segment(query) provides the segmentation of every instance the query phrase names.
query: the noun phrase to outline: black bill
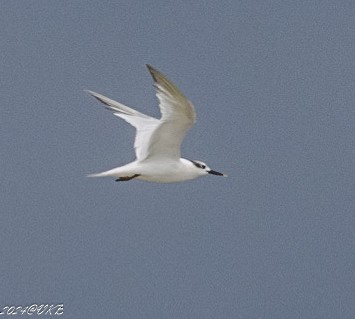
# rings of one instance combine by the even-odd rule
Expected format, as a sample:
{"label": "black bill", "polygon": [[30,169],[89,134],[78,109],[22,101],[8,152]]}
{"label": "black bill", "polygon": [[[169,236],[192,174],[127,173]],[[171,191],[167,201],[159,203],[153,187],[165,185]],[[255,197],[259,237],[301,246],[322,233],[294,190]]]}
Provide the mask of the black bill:
{"label": "black bill", "polygon": [[208,171],[209,175],[210,174],[221,176],[224,176],[224,174],[213,170]]}

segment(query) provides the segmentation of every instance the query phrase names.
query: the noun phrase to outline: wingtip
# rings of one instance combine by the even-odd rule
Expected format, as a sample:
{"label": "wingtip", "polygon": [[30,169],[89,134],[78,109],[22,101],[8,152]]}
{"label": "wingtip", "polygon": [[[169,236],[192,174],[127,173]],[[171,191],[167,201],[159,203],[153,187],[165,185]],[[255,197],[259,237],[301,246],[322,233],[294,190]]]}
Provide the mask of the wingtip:
{"label": "wingtip", "polygon": [[148,70],[150,73],[154,81],[157,82],[157,79],[156,74],[157,74],[160,72],[157,70],[149,64],[146,64],[146,66],[148,69]]}
{"label": "wingtip", "polygon": [[94,92],[90,90],[86,89],[83,90],[83,91],[88,94],[93,96],[94,94]]}
{"label": "wingtip", "polygon": [[150,64],[146,64],[146,68],[147,67],[149,71],[153,69],[154,69]]}
{"label": "wingtip", "polygon": [[111,109],[111,105],[110,104],[107,100],[109,100],[109,99],[93,91],[87,90],[85,89],[84,91],[89,94],[89,95],[93,97],[100,102],[109,107],[109,109]]}

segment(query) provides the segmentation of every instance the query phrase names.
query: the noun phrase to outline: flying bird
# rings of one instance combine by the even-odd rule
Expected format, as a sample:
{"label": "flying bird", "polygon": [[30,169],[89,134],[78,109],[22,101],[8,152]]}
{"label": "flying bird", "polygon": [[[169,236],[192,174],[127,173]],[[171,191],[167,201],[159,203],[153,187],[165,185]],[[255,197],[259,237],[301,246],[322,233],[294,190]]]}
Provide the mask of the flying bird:
{"label": "flying bird", "polygon": [[188,130],[192,127],[196,120],[196,113],[193,105],[168,78],[159,71],[148,64],[147,67],[155,83],[156,95],[159,101],[159,106],[162,118],[158,119],[146,115],[102,95],[89,90],[85,91],[104,104],[104,107],[114,112],[113,114],[123,119],[136,128],[136,133],[134,145],[136,156],[136,160],[123,166],[99,173],[87,175],[90,177],[113,177],[117,181],[128,181],[134,179],[161,183],[180,182],[190,180],[202,176],[210,174],[220,176],[228,176],[211,169],[204,162],[196,160],[190,160],[180,157],[180,150],[181,144]]}

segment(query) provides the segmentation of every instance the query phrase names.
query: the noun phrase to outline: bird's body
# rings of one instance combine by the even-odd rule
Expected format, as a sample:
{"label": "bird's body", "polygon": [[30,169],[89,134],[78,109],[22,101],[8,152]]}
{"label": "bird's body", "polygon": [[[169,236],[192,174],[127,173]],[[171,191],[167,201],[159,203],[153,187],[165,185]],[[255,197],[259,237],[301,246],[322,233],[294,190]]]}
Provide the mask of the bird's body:
{"label": "bird's body", "polygon": [[136,179],[153,182],[169,183],[170,182],[179,182],[193,179],[204,175],[211,174],[225,176],[224,174],[213,171],[202,162],[188,160],[180,157],[180,149],[182,141],[188,130],[196,122],[196,116],[194,108],[191,102],[179,91],[177,87],[162,74],[151,66],[147,66],[154,80],[160,105],[159,105],[162,115],[160,120],[146,115],[124,105],[92,91],[86,91],[104,104],[106,108],[114,112],[115,115],[123,119],[135,127],[137,131],[134,145],[136,154],[136,160],[128,164],[101,173],[88,175],[92,177],[113,177],[118,181],[127,181],[132,179]]}
{"label": "bird's body", "polygon": [[140,175],[135,177],[136,179],[153,182],[159,182],[164,183],[185,181],[193,179],[201,176],[200,169],[197,169],[191,161],[182,158],[178,160],[179,161],[166,159],[158,160],[135,161],[120,167],[115,168],[104,172],[92,175],[92,176],[97,177],[114,176],[112,177],[121,178],[130,177],[136,175]]}

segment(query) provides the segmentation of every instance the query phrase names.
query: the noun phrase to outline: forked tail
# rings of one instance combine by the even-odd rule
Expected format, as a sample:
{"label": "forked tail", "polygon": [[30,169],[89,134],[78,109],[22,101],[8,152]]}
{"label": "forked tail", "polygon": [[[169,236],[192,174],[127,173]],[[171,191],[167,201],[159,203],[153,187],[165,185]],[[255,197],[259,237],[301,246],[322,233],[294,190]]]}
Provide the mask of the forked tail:
{"label": "forked tail", "polygon": [[102,172],[100,173],[94,173],[86,175],[86,177],[91,177],[89,178],[94,177],[104,177],[111,176],[105,173],[107,172]]}

